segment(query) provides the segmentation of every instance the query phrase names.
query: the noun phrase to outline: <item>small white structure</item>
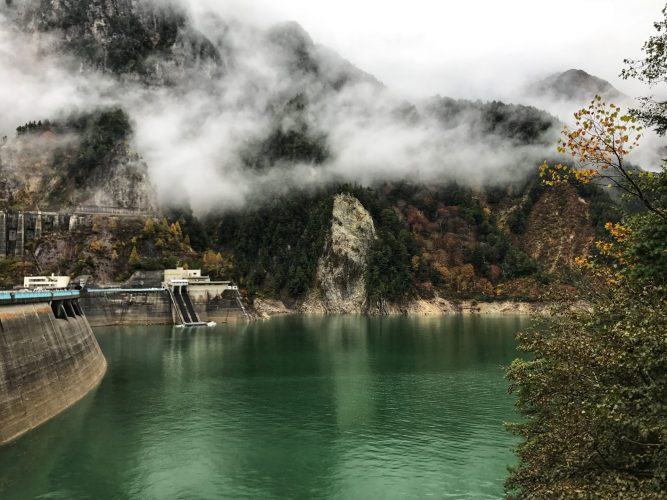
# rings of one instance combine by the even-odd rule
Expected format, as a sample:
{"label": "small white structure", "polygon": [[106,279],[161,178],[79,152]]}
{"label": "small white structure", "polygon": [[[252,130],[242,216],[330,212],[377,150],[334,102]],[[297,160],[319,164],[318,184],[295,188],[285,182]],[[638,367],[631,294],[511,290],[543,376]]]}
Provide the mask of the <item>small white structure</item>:
{"label": "small white structure", "polygon": [[30,276],[24,277],[24,287],[30,289],[43,290],[66,289],[70,283],[70,278],[67,276],[56,276],[53,274],[50,276]]}
{"label": "small white structure", "polygon": [[197,270],[185,269],[182,267],[178,267],[175,269],[164,269],[164,282],[168,284],[169,283],[174,280],[202,280],[201,270]]}

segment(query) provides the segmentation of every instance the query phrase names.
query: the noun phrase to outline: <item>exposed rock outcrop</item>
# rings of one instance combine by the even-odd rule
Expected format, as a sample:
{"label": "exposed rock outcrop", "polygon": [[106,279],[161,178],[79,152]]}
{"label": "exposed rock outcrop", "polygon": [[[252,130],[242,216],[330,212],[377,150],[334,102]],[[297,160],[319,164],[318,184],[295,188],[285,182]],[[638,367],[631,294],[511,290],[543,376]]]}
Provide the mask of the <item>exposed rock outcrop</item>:
{"label": "exposed rock outcrop", "polygon": [[368,253],[375,237],[375,226],[370,214],[357,199],[349,194],[344,193],[337,195],[334,199],[331,228],[327,237],[323,253],[319,260],[316,276],[316,287],[302,306],[303,312],[340,313],[357,313],[365,311],[367,299],[365,275],[367,270]]}
{"label": "exposed rock outcrop", "polygon": [[6,6],[7,12],[27,31],[36,34],[46,33],[55,42],[54,48],[64,49],[90,67],[123,76],[127,79],[138,80],[156,84],[172,83],[186,75],[191,68],[206,74],[211,74],[220,68],[220,55],[214,45],[193,27],[185,10],[178,2],[157,2],[130,0],[62,0],[56,1],[18,0]]}
{"label": "exposed rock outcrop", "polygon": [[575,188],[569,185],[561,185],[556,188],[547,190],[537,202],[533,208],[527,220],[526,231],[522,239],[522,247],[533,259],[543,264],[549,273],[557,273],[561,270],[573,268],[575,257],[586,257],[594,240],[594,231],[587,202],[579,196]]}
{"label": "exposed rock outcrop", "polygon": [[147,164],[133,150],[130,143],[120,140],[104,154],[96,157],[94,166],[84,172],[75,172],[72,167],[91,145],[81,138],[88,132],[83,130],[81,137],[63,127],[64,131],[55,133],[49,129],[43,132],[19,135],[0,144],[0,209],[33,209],[52,210],[71,209],[80,205],[125,208],[151,212],[157,209],[157,197],[149,176]]}
{"label": "exposed rock outcrop", "polygon": [[252,302],[252,307],[255,317],[261,319],[267,319],[273,316],[289,314],[296,312],[287,308],[283,302],[278,300],[262,298],[257,298]]}
{"label": "exposed rock outcrop", "polygon": [[99,169],[89,181],[85,194],[88,198],[83,199],[82,204],[104,207],[114,207],[132,209],[147,212],[155,212],[158,206],[156,193],[148,173],[148,165],[126,145],[121,145],[112,157],[108,169]]}
{"label": "exposed rock outcrop", "polygon": [[583,103],[591,100],[595,95],[599,95],[606,99],[616,101],[620,99],[627,100],[628,98],[615,88],[607,81],[590,74],[580,69],[571,69],[564,72],[552,75],[545,79],[532,84],[527,89],[529,93],[537,96],[546,97],[554,99],[574,101]]}

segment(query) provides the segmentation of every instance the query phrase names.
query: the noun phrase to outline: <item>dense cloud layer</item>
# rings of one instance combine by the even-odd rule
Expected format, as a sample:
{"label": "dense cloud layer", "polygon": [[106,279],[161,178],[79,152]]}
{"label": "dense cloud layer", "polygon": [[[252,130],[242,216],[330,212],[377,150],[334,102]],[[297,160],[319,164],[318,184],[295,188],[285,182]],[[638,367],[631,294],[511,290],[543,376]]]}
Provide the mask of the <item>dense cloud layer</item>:
{"label": "dense cloud layer", "polygon": [[[4,17],[0,21],[0,129],[8,135],[17,125],[32,120],[51,118],[63,113],[117,103],[131,115],[135,128],[135,147],[149,165],[151,175],[162,201],[167,203],[187,197],[196,211],[243,206],[252,197],[339,180],[366,183],[404,179],[428,183],[454,180],[474,185],[517,181],[546,157],[552,157],[556,127],[531,144],[523,144],[501,135],[486,132],[476,113],[459,113],[453,122],[444,124],[420,105],[413,109],[397,95],[326,49],[313,44],[297,25],[287,25],[267,30],[231,21],[197,8],[191,16],[192,26],[215,46],[219,55],[215,71],[197,65],[186,70],[163,63],[160,71],[175,71],[170,85],[149,85],[132,78],[116,78],[88,70],[48,50],[50,38],[23,35],[17,32]],[[327,154],[325,161],[303,160],[277,161],[269,168],[249,168],[248,157],[260,151],[262,142],[277,130],[287,133],[297,132],[311,138],[322,138]],[[294,100],[305,103],[294,112],[287,109]]]}
{"label": "dense cloud layer", "polygon": [[431,0],[414,0],[409,3],[374,0],[319,0],[281,0],[189,0],[194,10],[214,9],[225,17],[233,16],[265,25],[287,19],[297,20],[319,42],[331,47],[358,66],[372,73],[391,87],[414,98],[441,94],[461,98],[507,99],[516,95],[516,89],[529,80],[534,80],[570,68],[582,68],[607,80],[628,95],[638,95],[647,91],[642,85],[618,77],[625,58],[639,58],[641,48],[665,4],[664,0],[641,0],[635,3],[624,0],[561,0],[556,4],[531,0],[469,0],[462,2]]}
{"label": "dense cloud layer", "polygon": [[16,127],[28,121],[41,119],[96,105],[104,101],[102,96],[114,83],[100,75],[89,73],[82,75],[67,69],[72,67],[73,61],[61,56],[42,57],[44,50],[51,45],[52,39],[44,35],[38,39],[26,36],[15,28],[4,14],[0,11],[0,135],[12,135]]}

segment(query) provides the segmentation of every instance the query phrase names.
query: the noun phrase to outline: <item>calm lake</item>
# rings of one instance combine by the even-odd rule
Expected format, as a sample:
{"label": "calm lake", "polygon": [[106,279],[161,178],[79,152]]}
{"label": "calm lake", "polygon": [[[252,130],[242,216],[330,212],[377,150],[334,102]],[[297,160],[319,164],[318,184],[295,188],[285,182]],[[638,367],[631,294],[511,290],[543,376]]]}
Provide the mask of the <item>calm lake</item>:
{"label": "calm lake", "polygon": [[102,384],[80,403],[11,445],[0,449],[0,499],[105,499],[330,498],[342,499],[437,498],[501,498],[508,466],[514,463],[512,448],[517,440],[504,430],[503,423],[517,418],[502,370],[516,355],[514,334],[530,321],[520,317],[367,318],[362,316],[292,317],[187,330],[168,327],[119,327],[94,330],[110,365]]}

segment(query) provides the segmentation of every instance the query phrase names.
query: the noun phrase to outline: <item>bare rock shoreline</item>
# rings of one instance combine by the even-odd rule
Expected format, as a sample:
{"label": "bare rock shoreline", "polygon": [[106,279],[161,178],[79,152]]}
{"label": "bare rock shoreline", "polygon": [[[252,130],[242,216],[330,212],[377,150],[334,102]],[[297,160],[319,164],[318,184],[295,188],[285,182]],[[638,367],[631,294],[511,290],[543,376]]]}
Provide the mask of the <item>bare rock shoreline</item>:
{"label": "bare rock shoreline", "polygon": [[[389,304],[381,310],[359,311],[346,311],[351,314],[361,314],[395,316],[433,316],[459,314],[507,315],[541,315],[548,314],[553,304],[544,302],[499,301],[487,302],[481,302],[469,300],[457,301],[452,301],[438,297],[427,300],[423,299],[415,300],[400,306]],[[276,316],[290,314],[320,315],[341,313],[339,310],[327,310],[324,303],[310,300],[292,307],[287,307],[282,301],[274,299],[256,298],[252,305],[257,319],[266,319]]]}

